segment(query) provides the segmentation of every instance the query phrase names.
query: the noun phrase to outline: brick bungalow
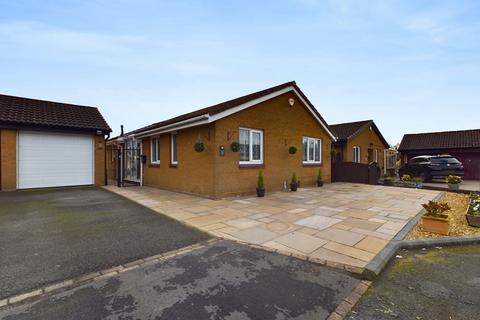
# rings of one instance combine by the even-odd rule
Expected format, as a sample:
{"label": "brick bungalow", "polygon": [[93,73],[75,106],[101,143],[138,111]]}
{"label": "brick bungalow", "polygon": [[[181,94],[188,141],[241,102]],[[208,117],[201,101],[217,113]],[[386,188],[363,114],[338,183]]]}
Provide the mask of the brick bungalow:
{"label": "brick bungalow", "polygon": [[105,136],[112,131],[97,108],[4,95],[0,95],[0,190],[7,190],[84,185],[105,185]]}
{"label": "brick bungalow", "polygon": [[468,130],[441,132],[410,134],[404,135],[399,147],[402,157],[402,162],[406,163],[413,157],[421,155],[429,155],[448,154],[456,158],[461,161],[464,167],[465,172],[464,179],[480,180],[480,129],[473,130]]}
{"label": "brick bungalow", "polygon": [[[195,111],[130,132],[109,141],[107,161],[109,177],[114,179],[115,173],[116,150],[121,149],[121,171],[122,179],[153,187],[208,196],[216,198],[254,192],[259,171],[263,169],[267,191],[281,190],[285,181],[289,181],[294,172],[304,186],[313,185],[321,168],[325,182],[330,182],[331,168],[330,157],[331,143],[335,140],[334,135],[321,115],[294,82],[289,82],[280,85]],[[198,153],[194,148],[195,143],[202,143],[205,149]],[[298,151],[293,154],[289,153],[293,149]]]}
{"label": "brick bungalow", "polygon": [[333,156],[332,157],[334,162],[352,162],[368,164],[374,162],[378,163],[380,168],[384,168],[384,154],[385,150],[389,149],[389,145],[372,119],[371,120],[360,121],[330,125],[330,127],[338,139],[332,145]]}

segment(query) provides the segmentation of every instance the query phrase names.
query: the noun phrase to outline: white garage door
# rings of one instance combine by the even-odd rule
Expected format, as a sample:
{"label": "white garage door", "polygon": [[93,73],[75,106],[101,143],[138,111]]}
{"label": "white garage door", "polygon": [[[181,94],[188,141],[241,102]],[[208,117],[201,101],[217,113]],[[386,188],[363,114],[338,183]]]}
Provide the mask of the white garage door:
{"label": "white garage door", "polygon": [[49,187],[84,185],[88,185],[93,184],[93,164],[94,160],[93,149],[93,135],[86,135],[24,131],[20,131],[18,138],[18,189]]}

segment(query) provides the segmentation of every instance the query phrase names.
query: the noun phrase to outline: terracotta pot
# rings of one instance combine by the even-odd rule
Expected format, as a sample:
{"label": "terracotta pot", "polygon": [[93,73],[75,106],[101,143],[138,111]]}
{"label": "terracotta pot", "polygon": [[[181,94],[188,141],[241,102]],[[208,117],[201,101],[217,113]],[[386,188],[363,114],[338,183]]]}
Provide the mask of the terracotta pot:
{"label": "terracotta pot", "polygon": [[265,195],[265,191],[264,187],[263,189],[256,188],[257,196],[258,197],[264,197]]}
{"label": "terracotta pot", "polygon": [[449,233],[449,222],[448,218],[439,218],[428,216],[422,216],[422,226],[425,231],[444,235],[448,235]]}
{"label": "terracotta pot", "polygon": [[469,214],[467,214],[466,217],[467,221],[470,226],[480,228],[480,216],[476,216]]}

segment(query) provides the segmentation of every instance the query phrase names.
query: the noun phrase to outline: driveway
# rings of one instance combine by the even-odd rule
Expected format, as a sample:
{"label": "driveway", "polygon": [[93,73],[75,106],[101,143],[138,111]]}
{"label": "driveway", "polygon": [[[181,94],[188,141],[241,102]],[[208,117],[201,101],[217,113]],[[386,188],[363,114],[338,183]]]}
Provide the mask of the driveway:
{"label": "driveway", "polygon": [[180,248],[207,239],[208,235],[148,209],[104,189],[91,187],[85,188],[58,189],[8,192],[0,193],[0,299],[28,291],[52,283],[126,263],[138,259]]}
{"label": "driveway", "polygon": [[0,311],[0,320],[45,319],[194,319],[199,320],[222,319],[240,320],[255,319],[261,320],[292,319],[314,320],[326,319],[342,300],[348,296],[359,280],[346,273],[315,264],[238,244],[225,240],[167,260],[132,270],[51,296],[46,296],[34,302]]}
{"label": "driveway", "polygon": [[480,246],[433,248],[426,250],[403,250],[398,253],[402,258],[394,260],[382,273],[352,312],[348,319],[353,320],[413,319],[424,320],[432,319],[443,320],[462,320],[479,319],[480,293],[480,271],[479,267],[480,255]]}
{"label": "driveway", "polygon": [[333,262],[340,266],[349,266],[352,271],[360,272],[406,224],[413,217],[422,209],[421,204],[433,199],[440,192],[428,190],[345,183],[332,183],[320,188],[300,188],[298,192],[267,192],[266,198],[248,197],[240,197],[218,200],[214,200],[147,187],[118,188],[110,185],[108,189],[159,212],[216,236],[258,245],[281,252],[305,256],[313,260]]}

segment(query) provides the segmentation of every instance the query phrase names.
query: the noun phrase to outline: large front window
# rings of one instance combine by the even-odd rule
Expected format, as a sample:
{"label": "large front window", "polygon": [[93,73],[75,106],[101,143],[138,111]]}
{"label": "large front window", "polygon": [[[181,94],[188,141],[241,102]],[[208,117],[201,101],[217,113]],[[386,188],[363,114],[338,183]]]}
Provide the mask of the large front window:
{"label": "large front window", "polygon": [[321,140],[317,138],[305,137],[303,137],[303,162],[307,164],[310,163],[314,163],[318,164],[321,163]]}
{"label": "large front window", "polygon": [[259,130],[249,129],[245,128],[241,128],[239,133],[240,155],[240,164],[263,164],[263,131]]}

